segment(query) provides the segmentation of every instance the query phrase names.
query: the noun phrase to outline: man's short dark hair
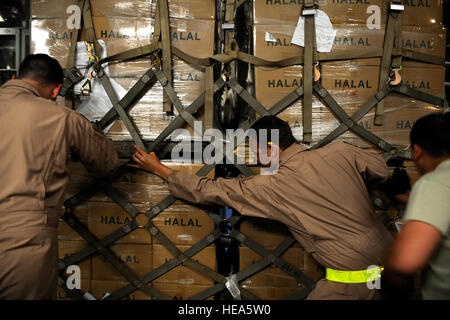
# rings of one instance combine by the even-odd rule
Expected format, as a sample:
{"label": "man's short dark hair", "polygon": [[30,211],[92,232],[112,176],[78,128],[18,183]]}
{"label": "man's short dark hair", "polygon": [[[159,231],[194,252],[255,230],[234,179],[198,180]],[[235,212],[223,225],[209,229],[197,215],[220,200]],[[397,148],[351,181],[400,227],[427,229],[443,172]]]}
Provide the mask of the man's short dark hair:
{"label": "man's short dark hair", "polygon": [[424,116],[416,121],[410,133],[410,139],[411,145],[415,144],[419,146],[430,155],[435,157],[450,156],[450,113],[448,112],[444,114],[440,113],[435,113]]}
{"label": "man's short dark hair", "polygon": [[263,116],[256,121],[251,127],[256,130],[259,141],[259,129],[267,129],[267,136],[268,142],[272,141],[271,138],[271,129],[279,129],[279,147],[283,150],[287,149],[288,147],[297,142],[293,135],[290,127],[288,123],[275,116]]}
{"label": "man's short dark hair", "polygon": [[21,79],[25,78],[30,79],[36,81],[45,86],[50,85],[55,85],[62,84],[64,79],[64,74],[59,62],[55,59],[45,54],[33,54],[27,56],[20,65],[18,78]]}

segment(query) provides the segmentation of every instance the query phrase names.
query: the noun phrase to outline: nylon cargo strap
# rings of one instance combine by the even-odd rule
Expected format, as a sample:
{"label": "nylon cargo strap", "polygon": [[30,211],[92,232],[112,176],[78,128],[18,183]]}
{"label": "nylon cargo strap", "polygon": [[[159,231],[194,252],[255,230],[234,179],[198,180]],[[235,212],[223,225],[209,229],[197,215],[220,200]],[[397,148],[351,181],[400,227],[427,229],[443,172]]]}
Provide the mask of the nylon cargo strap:
{"label": "nylon cargo strap", "polygon": [[[59,93],[59,96],[65,97],[69,90],[76,84],[80,82],[83,78],[83,76],[79,70],[75,66],[75,56],[78,38],[80,30],[77,25],[72,32],[71,40],[69,49],[69,53],[66,64],[65,76],[63,84],[61,89]],[[82,13],[87,0],[78,0],[77,3],[81,10]],[[73,100],[66,99],[65,104],[68,108],[73,109]],[[81,24],[79,27],[81,28]]]}
{"label": "nylon cargo strap", "polygon": [[166,95],[170,100],[173,104],[178,112],[185,121],[193,128],[194,128],[194,122],[196,121],[194,117],[188,112],[185,111],[183,107],[181,102],[178,97],[170,83],[170,82],[167,76],[163,71],[159,70],[155,72],[155,74],[163,88]]}
{"label": "nylon cargo strap", "polygon": [[398,85],[393,87],[393,91],[410,97],[419,100],[443,107],[444,105],[444,99],[412,88],[404,84],[400,84]]}
{"label": "nylon cargo strap", "polygon": [[212,129],[214,126],[214,66],[208,66],[205,70],[205,109],[204,124],[205,130]]}
{"label": "nylon cargo strap", "polygon": [[303,123],[303,143],[309,143],[312,141],[312,109],[313,87],[313,74],[314,52],[316,51],[315,38],[315,12],[316,12],[313,0],[305,0],[302,12],[305,21],[304,24],[304,47],[303,84],[304,89],[303,96],[302,115]]}
{"label": "nylon cargo strap", "polygon": [[[156,77],[153,71],[150,68],[135,84],[126,94],[121,100],[120,104],[126,112],[130,111],[133,104],[137,99],[140,96],[150,88],[152,87],[156,80]],[[110,124],[117,118],[118,114],[115,108],[111,108],[103,117],[99,122],[99,126],[103,129],[107,127]]]}
{"label": "nylon cargo strap", "polygon": [[[211,66],[215,63],[228,63],[235,59],[258,66],[265,67],[279,67],[279,68],[303,64],[304,60],[302,56],[296,56],[276,61],[270,61],[239,51],[234,50],[221,54],[217,54],[209,58],[197,58],[189,55],[171,45],[171,52],[176,56],[187,63],[205,67]],[[330,53],[314,52],[314,61],[329,61],[344,60],[362,58],[373,58],[382,57],[382,53],[383,49],[363,49],[347,52],[338,52]],[[103,64],[109,62],[122,62],[139,58],[149,55],[153,53],[161,48],[161,44],[158,39],[154,39],[151,44],[129,50],[103,58],[96,64]],[[437,56],[422,53],[402,48],[392,48],[393,55],[400,55],[406,58],[422,62],[439,65],[445,65],[445,59]]]}
{"label": "nylon cargo strap", "polygon": [[381,149],[386,152],[390,152],[393,147],[386,141],[380,138],[371,132],[364,128],[358,125],[358,123],[348,116],[342,108],[334,99],[328,92],[325,88],[324,88],[318,83],[314,84],[314,89],[323,100],[326,105],[339,120],[342,123],[346,125],[349,129],[369,142],[370,142]]}
{"label": "nylon cargo strap", "polygon": [[106,74],[101,66],[99,70],[97,70],[97,75],[111,102],[119,117],[123,122],[133,139],[137,146],[138,146],[144,150],[146,150],[146,147],[140,137],[136,128],[126,112],[118,99],[115,91],[111,83],[109,78]]}
{"label": "nylon cargo strap", "polygon": [[[380,88],[389,81],[389,76],[391,71],[392,57],[394,46],[401,49],[401,41],[399,41],[401,36],[401,10],[398,10],[393,4],[397,6],[401,4],[401,0],[393,0],[389,5],[388,13],[389,11],[388,19],[383,46],[383,52],[380,70],[379,81],[379,88]],[[383,125],[384,102],[379,102],[376,107],[374,123],[376,125]],[[397,58],[395,63],[401,62]]]}
{"label": "nylon cargo strap", "polygon": [[[368,99],[366,103],[351,116],[351,120],[354,122],[357,122],[373,108],[377,103],[381,101],[390,93],[392,89],[388,85],[384,85],[375,95]],[[311,147],[312,150],[316,149],[325,145],[333,141],[342,134],[346,132],[349,128],[346,123],[341,123],[340,125],[324,138],[320,141]]]}
{"label": "nylon cargo strap", "polygon": [[[170,28],[169,19],[168,0],[158,0],[159,15],[160,29],[161,33],[162,53],[163,65],[162,63],[163,71],[167,78],[169,83],[172,83],[172,62],[171,45]],[[170,98],[165,91],[163,94],[163,111],[170,114],[173,112],[172,105]]]}

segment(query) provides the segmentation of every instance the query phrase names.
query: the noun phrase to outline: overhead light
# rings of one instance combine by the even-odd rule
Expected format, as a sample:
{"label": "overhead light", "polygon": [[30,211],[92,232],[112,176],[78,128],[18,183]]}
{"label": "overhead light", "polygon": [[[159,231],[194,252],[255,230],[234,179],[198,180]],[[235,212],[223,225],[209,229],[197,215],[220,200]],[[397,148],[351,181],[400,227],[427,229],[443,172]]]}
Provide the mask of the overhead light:
{"label": "overhead light", "polygon": [[435,19],[431,19],[430,21],[432,24],[436,23],[436,20]]}
{"label": "overhead light", "polygon": [[0,23],[5,22],[5,20],[4,20],[2,15],[0,13]]}

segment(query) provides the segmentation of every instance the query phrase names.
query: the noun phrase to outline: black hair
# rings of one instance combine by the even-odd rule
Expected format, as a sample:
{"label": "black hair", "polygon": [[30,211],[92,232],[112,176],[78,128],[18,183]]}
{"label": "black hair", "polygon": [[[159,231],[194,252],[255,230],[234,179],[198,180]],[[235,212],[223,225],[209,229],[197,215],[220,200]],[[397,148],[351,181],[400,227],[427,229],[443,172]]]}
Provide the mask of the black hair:
{"label": "black hair", "polygon": [[27,56],[20,65],[19,70],[18,78],[21,79],[25,78],[30,79],[36,81],[45,86],[50,85],[55,85],[62,84],[64,80],[64,73],[58,61],[55,59],[45,54],[33,54]]}
{"label": "black hair", "polygon": [[410,139],[411,145],[415,144],[419,146],[430,155],[435,157],[450,156],[450,112],[445,113],[432,113],[421,118],[416,121],[410,133]]}
{"label": "black hair", "polygon": [[267,129],[267,136],[268,142],[271,142],[271,129],[279,129],[279,147],[283,150],[287,149],[288,147],[297,142],[293,135],[290,127],[288,123],[275,116],[263,116],[256,121],[251,127],[256,130],[257,136],[259,139],[259,129]]}

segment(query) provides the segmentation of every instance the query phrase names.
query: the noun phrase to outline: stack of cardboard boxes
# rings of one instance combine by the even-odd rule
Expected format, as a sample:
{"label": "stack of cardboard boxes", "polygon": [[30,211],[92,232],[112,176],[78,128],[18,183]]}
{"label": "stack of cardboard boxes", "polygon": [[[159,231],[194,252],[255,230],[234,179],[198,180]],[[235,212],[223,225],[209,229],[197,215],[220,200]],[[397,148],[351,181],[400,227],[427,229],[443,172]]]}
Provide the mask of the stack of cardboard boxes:
{"label": "stack of cardboard boxes", "polygon": [[[157,1],[149,1],[91,0],[91,6],[96,39],[105,41],[106,52],[108,56],[152,43]],[[51,0],[32,0],[31,5],[32,18],[31,25],[31,52],[36,53],[47,53],[56,58],[65,68],[69,52],[68,49],[75,25],[80,22],[81,12],[76,0],[66,0],[59,2],[57,7]],[[184,2],[180,0],[169,1],[171,44],[188,54],[198,58],[205,58],[214,54],[215,0]],[[133,108],[129,113],[143,138],[148,139],[155,139],[177,114],[176,109],[173,116],[163,112],[163,88],[158,82]],[[189,106],[204,90],[204,68],[188,64],[174,56],[172,60],[172,69],[173,87],[184,107]],[[111,79],[123,88],[123,92],[128,91],[151,66],[150,57],[122,63],[113,63],[108,66],[108,73]],[[131,140],[130,136],[122,121],[117,120],[108,133],[108,137],[114,140]],[[196,117],[202,119],[202,109]],[[94,79],[94,85],[100,86],[99,81]],[[81,32],[80,40],[84,40],[84,32]]]}
{"label": "stack of cardboard boxes", "polygon": [[[350,51],[382,48],[387,18],[388,1],[376,0],[354,1],[328,0],[320,0],[318,8],[327,14],[336,33],[331,52]],[[302,1],[254,0],[254,55],[265,59],[275,61],[302,54],[304,48],[291,44],[291,40],[302,8]],[[378,91],[378,83],[381,58],[325,62],[321,64],[321,83],[350,116],[372,96]],[[442,24],[442,0],[425,0],[423,1],[404,1],[405,10],[402,14],[402,44],[403,48],[441,57],[445,57],[445,30]],[[428,113],[438,110],[435,106],[397,94],[393,94],[385,99],[385,118],[382,126],[374,126],[374,108],[360,121],[360,125],[396,146],[403,148],[407,146],[409,130],[416,119]],[[302,84],[302,66],[294,66],[285,68],[255,68],[256,97],[264,106],[269,107],[291,91]],[[443,97],[445,67],[404,60],[400,73],[404,84],[439,97]],[[313,101],[313,142],[319,141],[340,124],[325,105],[316,98]],[[280,117],[289,122],[297,139],[302,140],[302,116],[300,100],[281,113]],[[362,147],[373,147],[352,133],[347,133],[338,138]]]}
{"label": "stack of cardboard boxes", "polygon": [[[183,252],[214,231],[216,225],[204,211],[181,201],[177,201],[151,221],[177,248]],[[147,230],[138,228],[109,246],[114,253],[140,278],[175,257],[154,237]],[[76,209],[74,214],[97,238],[102,239],[131,221],[132,217],[103,193],[99,192],[87,202]],[[131,203],[142,213],[170,195],[165,182],[155,175],[140,171],[136,173],[128,173],[111,184]],[[82,292],[91,291],[98,300],[107,293],[111,293],[128,284],[127,280],[104,259],[103,255],[95,255],[80,263],[82,283]],[[185,266],[180,265],[153,281],[150,285],[164,293],[177,299],[185,299],[204,290],[213,285],[213,281]],[[58,232],[60,259],[84,249],[88,244],[61,219]],[[65,196],[69,198],[88,185],[92,180],[81,164],[72,162],[70,170],[71,175]],[[215,271],[216,269],[216,251],[213,244],[200,251],[193,259]],[[182,164],[165,160],[164,164],[174,169],[194,173],[200,169],[201,165]],[[136,291],[125,298],[132,299],[150,299],[146,294]],[[59,288],[58,298],[67,298],[66,294]],[[215,171],[211,171],[208,176],[213,177]]]}
{"label": "stack of cardboard boxes", "polygon": [[[263,300],[283,300],[299,292],[305,288],[303,284],[297,281],[292,275],[272,264],[241,282],[241,286]],[[290,234],[286,226],[275,221],[265,219],[253,218],[245,218],[241,224],[240,231],[248,237],[264,247],[267,251],[274,251]],[[313,280],[318,280],[323,274],[323,270],[319,264],[296,242],[279,257],[285,262],[297,269]],[[239,269],[242,271],[264,258],[248,247],[239,246]]]}

